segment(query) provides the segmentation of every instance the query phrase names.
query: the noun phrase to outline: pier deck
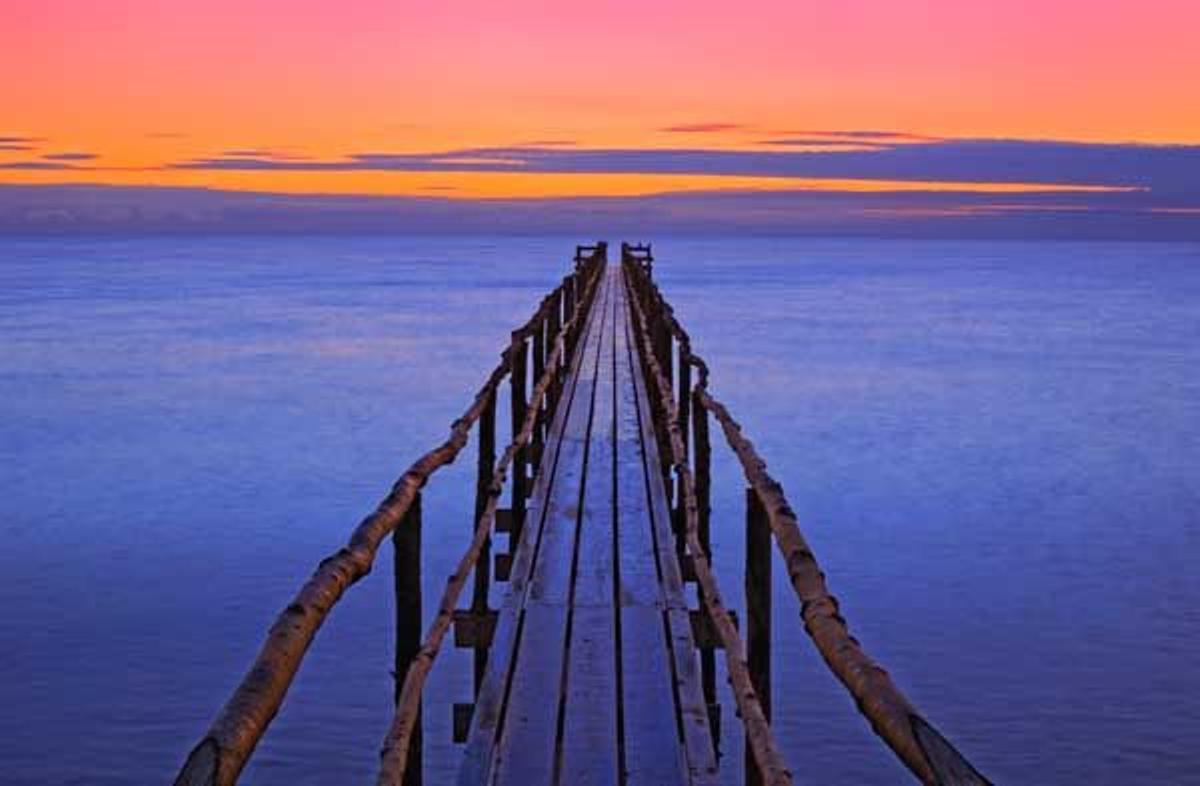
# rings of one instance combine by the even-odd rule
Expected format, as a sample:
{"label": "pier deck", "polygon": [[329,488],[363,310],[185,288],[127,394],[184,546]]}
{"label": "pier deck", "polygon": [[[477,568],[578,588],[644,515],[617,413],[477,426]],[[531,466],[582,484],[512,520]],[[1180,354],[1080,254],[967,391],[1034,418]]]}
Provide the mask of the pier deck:
{"label": "pier deck", "polygon": [[[854,637],[784,493],[729,410],[709,391],[709,369],[653,279],[654,258],[649,244],[621,244],[620,265],[610,265],[603,241],[576,247],[572,270],[521,326],[445,440],[416,459],[337,551],[324,559],[271,625],[255,660],[182,766],[175,786],[233,786],[276,715],[315,636],[344,592],[370,572],[380,548],[391,539],[395,597],[394,712],[381,747],[377,786],[424,786],[423,691],[445,640],[473,653],[473,701],[453,704],[453,740],[466,743],[458,772],[459,786],[657,785],[729,783],[729,757],[721,758],[720,700],[731,702],[744,745],[742,782],[750,786],[792,786],[793,775],[771,729],[772,697],[772,543],[795,597],[801,623],[822,658],[878,735],[919,782],[928,786],[986,786],[989,782],[920,712]],[[472,537],[428,619],[422,597],[422,490],[437,471],[453,462],[471,441],[478,452]],[[741,622],[725,600],[712,563],[712,424],[716,424],[744,476],[745,540]],[[498,415],[502,404],[511,409],[510,443],[498,454]],[[716,656],[720,653],[729,690],[718,693]]]}
{"label": "pier deck", "polygon": [[635,361],[634,342],[620,267],[610,265],[604,273],[535,478],[522,537],[474,716],[460,783],[666,784],[712,782],[716,766],[660,466],[640,364]]}

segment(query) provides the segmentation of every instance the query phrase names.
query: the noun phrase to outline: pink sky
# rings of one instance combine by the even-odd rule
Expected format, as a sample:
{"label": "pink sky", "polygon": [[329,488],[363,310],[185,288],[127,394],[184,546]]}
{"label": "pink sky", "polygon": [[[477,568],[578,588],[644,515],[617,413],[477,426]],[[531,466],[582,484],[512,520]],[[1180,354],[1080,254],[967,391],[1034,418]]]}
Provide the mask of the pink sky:
{"label": "pink sky", "polygon": [[[410,3],[375,0],[255,2],[4,0],[0,41],[0,135],[37,138],[32,151],[0,151],[0,162],[64,151],[94,152],[100,171],[0,171],[0,182],[112,182],[328,190],[337,178],[327,173],[168,172],[153,167],[241,147],[326,157],[356,152],[413,152],[567,139],[585,147],[754,147],[763,137],[801,129],[890,129],[940,136],[1200,143],[1200,45],[1200,4],[1173,0],[1134,2],[802,2]],[[492,177],[485,191],[497,194],[628,191],[633,175],[603,183],[513,175]],[[431,178],[391,172],[387,176],[342,178],[336,190],[404,192],[429,186]],[[711,133],[667,133],[663,127],[707,123],[737,126]],[[438,180],[460,185],[473,179],[459,172]]]}

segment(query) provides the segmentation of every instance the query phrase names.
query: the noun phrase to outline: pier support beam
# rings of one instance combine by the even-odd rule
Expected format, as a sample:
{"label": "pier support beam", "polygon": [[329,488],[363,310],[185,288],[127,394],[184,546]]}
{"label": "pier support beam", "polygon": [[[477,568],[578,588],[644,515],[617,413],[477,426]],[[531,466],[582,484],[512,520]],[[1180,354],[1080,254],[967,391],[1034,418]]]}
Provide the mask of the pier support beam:
{"label": "pier support beam", "polygon": [[[496,395],[493,389],[480,417],[478,428],[478,455],[475,512],[471,531],[485,512],[489,498],[496,457],[495,439],[496,421]],[[490,580],[490,539],[482,548],[476,565],[471,610],[477,614],[487,612]],[[474,692],[478,693],[487,664],[488,648],[482,647],[474,650]]]}
{"label": "pier support beam", "polygon": [[[393,534],[395,606],[396,610],[396,639],[394,669],[395,685],[395,702],[399,702],[403,684],[409,668],[420,649],[422,639],[421,552],[422,497],[419,492]],[[418,713],[408,752],[408,761],[405,771],[404,786],[422,786],[422,738],[420,713]]]}
{"label": "pier support beam", "polygon": [[[697,532],[706,556],[711,557],[710,521],[711,503],[711,450],[709,434],[708,412],[698,401],[694,401],[692,409],[692,438],[695,479],[695,493],[697,505]],[[702,690],[709,714],[712,736],[719,750],[719,709],[716,698],[717,687],[715,654],[712,648],[702,648],[700,652],[701,666]]]}
{"label": "pier support beam", "polygon": [[[521,331],[515,331],[512,338],[511,369],[511,408],[512,432],[514,436],[520,432],[526,415],[527,405],[527,367],[528,343]],[[527,450],[523,447],[517,450],[512,466],[511,488],[512,492],[512,526],[509,543],[509,554],[515,553],[524,521],[527,495],[526,482],[528,476],[527,461]]]}
{"label": "pier support beam", "polygon": [[[746,630],[747,664],[751,681],[765,716],[769,723],[771,716],[771,669],[770,665],[771,633],[771,584],[772,536],[766,512],[755,490],[749,487],[746,491],[746,538],[745,561]],[[761,786],[762,781],[747,741],[745,765],[745,783],[749,786]]]}

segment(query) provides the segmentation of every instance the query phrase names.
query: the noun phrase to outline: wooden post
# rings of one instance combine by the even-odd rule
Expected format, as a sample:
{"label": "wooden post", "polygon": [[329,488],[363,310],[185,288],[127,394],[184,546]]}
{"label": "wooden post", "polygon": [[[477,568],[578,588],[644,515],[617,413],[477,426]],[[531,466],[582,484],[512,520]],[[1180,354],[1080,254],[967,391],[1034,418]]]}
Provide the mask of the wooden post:
{"label": "wooden post", "polygon": [[[674,489],[670,472],[672,448],[666,406],[662,403],[662,397],[670,397],[671,389],[659,390],[660,410],[657,420],[661,437],[661,449],[660,454],[668,497],[674,498]],[[668,385],[673,373],[671,362],[671,337],[666,328],[661,308],[661,301],[656,301],[657,310],[655,319],[656,333],[659,339],[656,351],[659,366]]]}
{"label": "wooden post", "polygon": [[565,299],[564,300],[564,322],[569,320],[574,316],[575,302],[575,285],[576,275],[569,275],[564,278],[563,287]]}
{"label": "wooden post", "polygon": [[708,413],[699,400],[699,391],[693,391],[692,427],[693,437],[694,491],[697,503],[697,525],[698,535],[707,556],[711,557],[710,526],[711,498],[711,447],[709,434]]}
{"label": "wooden post", "polygon": [[[396,607],[396,639],[394,667],[395,683],[395,702],[399,701],[404,680],[410,666],[420,649],[422,637],[421,623],[422,609],[421,586],[421,494],[417,493],[405,516],[393,532],[394,572],[394,584]],[[420,714],[418,714],[409,749],[403,786],[422,786],[422,739]]]}
{"label": "wooden post", "polygon": [[[711,451],[707,410],[699,402],[698,393],[694,392],[693,413],[692,420],[695,482],[694,489],[697,505],[697,532],[705,555],[711,558],[710,524],[711,502]],[[702,689],[709,714],[714,741],[719,743],[719,711],[716,701],[717,686],[714,649],[704,647],[701,651],[701,667]]]}
{"label": "wooden post", "polygon": [[679,378],[678,387],[678,411],[679,419],[678,423],[683,443],[685,455],[687,455],[690,441],[689,437],[690,413],[692,395],[691,387],[690,347],[680,342],[678,352],[678,374]]}
{"label": "wooden post", "polygon": [[660,292],[649,294],[651,301],[651,336],[656,355],[668,384],[673,381],[672,350],[672,338],[666,316],[666,306]]}
{"label": "wooden post", "polygon": [[[767,721],[771,718],[770,648],[771,644],[771,532],[765,510],[755,490],[749,487],[746,491],[746,563],[745,576],[747,665],[751,681]],[[745,783],[749,786],[760,786],[762,781],[748,744],[746,748]]]}
{"label": "wooden post", "polygon": [[[481,415],[478,428],[479,440],[475,513],[472,530],[484,512],[490,496],[490,488],[495,466],[496,393],[493,389]],[[478,614],[487,613],[490,578],[490,539],[482,548],[476,566],[471,610]],[[477,647],[474,651],[474,690],[477,695],[481,685],[487,661],[488,649]]]}
{"label": "wooden post", "polygon": [[[546,320],[544,312],[548,310],[548,300],[539,311],[539,315],[534,329],[532,346],[533,370],[532,379],[534,385],[541,379],[545,367],[546,347]],[[528,461],[535,469],[540,460],[544,438],[545,418],[546,408],[544,399],[540,404],[531,441],[531,449],[528,455]]]}
{"label": "wooden post", "polygon": [[669,394],[674,383],[674,342],[666,314],[665,304],[660,303],[659,322],[659,329],[661,333],[662,351],[660,362],[668,389],[666,392]]}
{"label": "wooden post", "polygon": [[[526,389],[527,365],[527,342],[521,331],[514,331],[513,336],[511,374],[511,412],[512,434],[514,438],[521,432],[527,408]],[[516,451],[512,467],[512,499],[511,503],[512,517],[512,528],[509,541],[510,545],[509,553],[515,553],[523,525],[526,503],[526,480],[528,476],[526,460],[526,449],[522,447]]]}
{"label": "wooden post", "polygon": [[[553,294],[548,327],[547,352],[552,353],[555,342],[561,329],[561,313],[563,298],[563,292],[561,287],[555,290]],[[555,379],[548,392],[550,404],[547,415],[548,423],[553,421],[553,415],[557,408],[560,394],[559,376],[556,372]]]}

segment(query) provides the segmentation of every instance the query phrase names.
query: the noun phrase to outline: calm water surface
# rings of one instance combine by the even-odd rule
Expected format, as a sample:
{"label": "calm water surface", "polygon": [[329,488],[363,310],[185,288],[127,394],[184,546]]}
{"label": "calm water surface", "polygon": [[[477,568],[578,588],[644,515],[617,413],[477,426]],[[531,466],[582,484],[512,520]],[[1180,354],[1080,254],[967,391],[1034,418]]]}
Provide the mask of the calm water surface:
{"label": "calm water surface", "polygon": [[[1200,478],[1200,245],[683,239],[656,242],[659,279],[714,371],[714,388],[730,405],[786,487],[855,634],[979,767],[1000,783],[1200,783],[1200,672]],[[335,549],[414,456],[442,439],[519,321],[564,272],[573,238],[0,239],[0,754],[6,784],[145,784],[166,782],[252,659],[266,627],[320,558]],[[367,782],[390,711],[390,568],[386,559],[345,598],[318,637],[285,707],[246,772],[247,784],[318,784]],[[907,782],[800,632],[796,606],[777,563],[774,686],[778,733],[800,782],[874,784]],[[465,460],[437,477],[426,496],[427,606],[467,540],[472,462]],[[450,650],[435,672],[425,716],[431,780],[451,778],[458,750],[449,741],[450,702],[469,699],[468,655]],[[718,568],[731,597],[740,585],[742,494],[733,458],[717,449],[714,521]],[[735,718],[726,712],[727,771],[741,770]]]}

